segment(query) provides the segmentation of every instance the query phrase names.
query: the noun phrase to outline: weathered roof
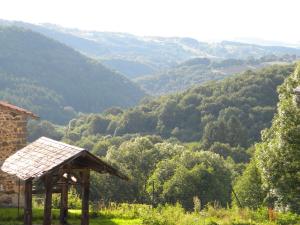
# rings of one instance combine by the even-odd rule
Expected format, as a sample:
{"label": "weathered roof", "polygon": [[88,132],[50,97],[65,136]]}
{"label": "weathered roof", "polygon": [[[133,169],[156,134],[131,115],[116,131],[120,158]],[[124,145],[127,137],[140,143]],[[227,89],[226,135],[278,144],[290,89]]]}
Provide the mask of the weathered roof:
{"label": "weathered roof", "polygon": [[90,153],[84,149],[53,140],[45,137],[42,137],[18,151],[5,160],[1,168],[5,172],[14,175],[23,180],[34,179],[39,178],[48,173],[54,171],[58,169],[64,165],[76,160],[80,161],[80,160],[88,162],[83,166],[99,172],[106,172],[117,176],[123,179],[128,179],[126,176],[119,173],[116,169],[111,166]]}
{"label": "weathered roof", "polygon": [[11,104],[7,102],[3,101],[0,101],[0,107],[7,109],[12,110],[18,113],[25,114],[35,119],[40,117],[38,117],[38,116],[31,112],[27,110]]}

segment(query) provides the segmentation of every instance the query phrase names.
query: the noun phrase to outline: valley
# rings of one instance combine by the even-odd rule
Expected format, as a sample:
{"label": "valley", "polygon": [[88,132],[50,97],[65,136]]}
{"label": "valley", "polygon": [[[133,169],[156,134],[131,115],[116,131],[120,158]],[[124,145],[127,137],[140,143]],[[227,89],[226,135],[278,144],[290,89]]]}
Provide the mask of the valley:
{"label": "valley", "polygon": [[[89,184],[85,183],[85,194],[78,186],[76,175],[84,176],[82,167],[77,174],[59,172],[60,176],[74,181],[65,183],[64,190],[69,202],[69,217],[71,224],[78,224],[82,217],[80,210],[84,197],[91,224],[197,225],[239,225],[299,225],[300,213],[299,171],[300,111],[295,89],[300,86],[300,48],[296,45],[288,45],[278,41],[250,43],[226,40],[214,41],[202,41],[191,37],[175,36],[145,36],[122,32],[101,31],[66,27],[49,23],[33,23],[0,19],[0,101],[10,102],[12,110],[24,113],[24,108],[39,116],[39,120],[24,119],[22,132],[27,129],[27,138],[23,137],[24,143],[30,143],[44,136],[79,148],[104,163],[97,172],[88,173]],[[22,224],[18,209],[0,206],[0,225],[11,225]],[[35,216],[34,223],[41,225],[43,218],[44,197],[37,193],[31,200]],[[58,223],[59,209],[62,205],[62,188],[59,193],[52,193],[48,206],[53,207],[53,222]],[[15,139],[4,142],[5,132],[3,122],[0,127],[0,148],[10,143],[20,144]],[[119,172],[127,178],[122,180],[104,173],[109,168]],[[12,121],[22,124],[14,111],[7,114]],[[87,165],[84,153],[77,166]],[[4,153],[0,150],[1,164],[5,161]],[[17,128],[12,130],[19,137],[21,128]],[[42,184],[34,180],[33,184],[38,187]],[[0,194],[4,191],[0,181]]]}

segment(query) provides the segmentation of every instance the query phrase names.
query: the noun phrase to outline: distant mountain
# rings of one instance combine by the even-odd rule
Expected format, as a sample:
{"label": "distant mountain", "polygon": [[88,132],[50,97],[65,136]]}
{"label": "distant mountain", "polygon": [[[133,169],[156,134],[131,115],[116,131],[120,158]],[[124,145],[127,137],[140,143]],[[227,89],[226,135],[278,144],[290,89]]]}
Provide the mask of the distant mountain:
{"label": "distant mountain", "polygon": [[160,95],[168,93],[172,93],[185,90],[190,87],[199,84],[210,81],[223,79],[228,76],[248,70],[255,70],[271,64],[277,64],[289,62],[293,62],[296,58],[295,56],[287,55],[280,57],[273,55],[262,57],[259,59],[252,59],[246,60],[236,59],[214,60],[207,58],[197,58],[191,59],[173,68],[165,70],[150,76],[140,77],[134,80],[145,90],[152,95]]}
{"label": "distant mountain", "polygon": [[119,74],[112,71],[96,61],[86,57],[65,45],[34,32],[22,28],[10,27],[0,27],[0,99],[9,101],[32,110],[43,118],[54,122],[61,123],[65,122],[72,118],[76,112],[99,112],[110,107],[115,106],[127,107],[135,105],[145,94],[141,89],[126,78]]}
{"label": "distant mountain", "polygon": [[108,67],[126,75],[128,78],[133,79],[137,77],[148,75],[155,73],[157,70],[157,68],[154,68],[150,65],[145,64],[147,63],[142,63],[137,61],[133,61],[122,59],[105,59],[101,60],[101,63]]}
{"label": "distant mountain", "polygon": [[287,43],[289,42],[276,41],[268,40],[257,38],[246,37],[244,38],[236,38],[232,41],[239,42],[253,44],[257,45],[270,46],[283,46],[287,47],[300,48],[300,43],[295,42]]}
{"label": "distant mountain", "polygon": [[241,59],[246,59],[250,57],[258,58],[266,55],[275,54],[280,56],[286,54],[291,54],[300,55],[300,49],[296,48],[277,46],[266,46],[228,41],[213,43],[200,42],[197,40],[190,38],[170,37],[172,38],[156,37],[142,37],[124,33],[116,33],[92,31],[86,31],[75,29],[66,28],[50,24],[35,25],[21,22],[6,21],[2,20],[0,24],[7,25],[12,25],[19,26],[34,30],[63,43],[87,55],[101,59],[114,69],[119,71],[130,78],[146,75],[153,70],[155,74],[162,69],[167,69],[192,58],[202,57],[213,59],[226,59],[230,58]]}

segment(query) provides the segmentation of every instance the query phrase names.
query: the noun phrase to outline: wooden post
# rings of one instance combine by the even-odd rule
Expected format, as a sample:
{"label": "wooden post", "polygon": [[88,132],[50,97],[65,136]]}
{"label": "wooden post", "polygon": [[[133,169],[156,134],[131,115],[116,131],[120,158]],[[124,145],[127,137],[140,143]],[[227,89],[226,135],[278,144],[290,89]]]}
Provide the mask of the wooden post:
{"label": "wooden post", "polygon": [[44,218],[43,225],[51,225],[51,221],[52,217],[51,213],[52,205],[52,190],[53,186],[52,179],[52,174],[50,174],[45,177],[45,184],[44,182],[45,188],[45,195],[44,212]]}
{"label": "wooden post", "polygon": [[60,214],[60,225],[66,225],[67,223],[68,207],[68,179],[62,184],[61,197]]}
{"label": "wooden post", "polygon": [[81,225],[89,225],[89,201],[90,183],[90,170],[88,169],[83,172],[82,173],[82,210],[81,221]]}
{"label": "wooden post", "polygon": [[18,180],[18,200],[17,204],[18,208],[18,218],[20,215],[20,196],[21,192],[20,194],[21,187],[21,183],[19,182],[21,182],[19,178]]}
{"label": "wooden post", "polygon": [[32,180],[30,179],[25,181],[25,186],[24,206],[24,225],[32,225]]}

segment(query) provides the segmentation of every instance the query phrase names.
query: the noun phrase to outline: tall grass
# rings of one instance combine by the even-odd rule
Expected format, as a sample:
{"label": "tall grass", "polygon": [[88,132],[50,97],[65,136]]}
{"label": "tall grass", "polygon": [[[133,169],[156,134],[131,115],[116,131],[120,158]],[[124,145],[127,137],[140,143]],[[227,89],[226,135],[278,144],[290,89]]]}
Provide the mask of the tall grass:
{"label": "tall grass", "polygon": [[[159,206],[153,209],[150,205],[136,204],[121,204],[111,203],[107,207],[91,205],[90,222],[91,225],[142,225],[142,224],[147,225],[300,225],[300,216],[295,214],[289,213],[277,212],[276,217],[274,221],[269,221],[267,208],[263,208],[256,210],[233,208],[221,208],[216,205],[209,205],[201,210],[195,210],[195,212],[186,212],[180,204]],[[22,224],[22,214],[18,217],[16,209],[2,209],[0,211],[0,225],[17,225]],[[69,220],[70,224],[75,225],[80,224],[80,210],[69,210]],[[33,215],[35,224],[41,224],[43,217],[43,209],[34,209]],[[54,224],[57,224],[59,216],[59,210],[55,209],[54,208],[53,213]]]}

